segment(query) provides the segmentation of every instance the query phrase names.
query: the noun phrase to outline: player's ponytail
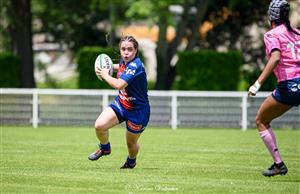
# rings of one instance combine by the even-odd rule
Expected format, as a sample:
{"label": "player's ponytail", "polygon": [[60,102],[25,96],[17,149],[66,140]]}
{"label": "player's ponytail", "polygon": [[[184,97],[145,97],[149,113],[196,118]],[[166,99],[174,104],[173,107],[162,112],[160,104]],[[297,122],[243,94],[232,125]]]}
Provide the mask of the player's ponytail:
{"label": "player's ponytail", "polygon": [[297,32],[291,27],[290,22],[288,19],[286,22],[285,20],[285,24],[288,30],[289,31],[294,33],[298,35],[300,35],[298,32]]}
{"label": "player's ponytail", "polygon": [[286,26],[288,30],[289,31],[294,33],[298,35],[300,35],[299,33],[294,30],[291,26],[289,18],[289,14],[290,8],[289,4],[287,4],[281,7],[280,8],[280,16],[278,20],[280,21],[278,22],[283,22]]}

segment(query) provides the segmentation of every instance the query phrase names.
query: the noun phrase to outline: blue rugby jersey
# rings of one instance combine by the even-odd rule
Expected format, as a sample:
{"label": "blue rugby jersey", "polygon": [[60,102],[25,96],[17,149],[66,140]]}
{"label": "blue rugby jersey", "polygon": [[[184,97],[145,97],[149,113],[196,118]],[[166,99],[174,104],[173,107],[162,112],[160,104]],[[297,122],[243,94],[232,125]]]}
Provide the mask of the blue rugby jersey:
{"label": "blue rugby jersey", "polygon": [[121,90],[119,90],[119,94],[116,98],[116,100],[119,100],[120,104],[127,110],[135,110],[149,106],[148,95],[147,82],[147,78],[145,70],[144,65],[140,59],[140,58],[136,57],[130,62],[126,65],[125,65],[123,61],[121,61],[117,75],[117,79],[118,78],[122,79],[128,83],[128,85],[125,89]]}

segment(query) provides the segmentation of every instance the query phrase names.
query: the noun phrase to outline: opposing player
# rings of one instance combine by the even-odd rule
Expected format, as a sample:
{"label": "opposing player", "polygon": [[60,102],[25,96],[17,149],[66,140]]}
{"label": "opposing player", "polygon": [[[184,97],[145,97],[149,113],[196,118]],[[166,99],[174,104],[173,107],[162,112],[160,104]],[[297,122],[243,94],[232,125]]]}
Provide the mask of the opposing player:
{"label": "opposing player", "polygon": [[117,77],[115,78],[109,75],[108,69],[97,69],[95,73],[108,83],[112,87],[119,90],[119,95],[114,99],[116,100],[100,114],[95,123],[96,135],[100,142],[98,150],[89,155],[88,159],[92,160],[96,160],[105,155],[109,155],[111,152],[111,148],[109,140],[109,129],[122,122],[126,121],[126,139],[128,151],[128,156],[124,164],[120,169],[133,168],[136,166],[136,159],[139,149],[138,139],[148,123],[150,115],[150,107],[148,99],[147,81],[146,74],[143,63],[142,62],[138,55],[139,48],[138,43],[134,37],[130,36],[126,36],[121,38],[119,45],[121,56],[121,60],[118,68]]}
{"label": "opposing player", "polygon": [[271,73],[274,71],[274,73],[277,78],[277,86],[270,96],[265,99],[258,110],[256,118],[256,124],[260,135],[264,143],[271,154],[275,164],[261,173],[265,176],[284,175],[289,171],[287,167],[282,160],[276,142],[276,137],[272,130],[270,124],[272,120],[282,115],[292,107],[300,105],[300,32],[297,28],[292,28],[289,21],[289,13],[290,7],[287,1],[283,0],[272,0],[269,6],[268,16],[271,23],[272,29],[264,34],[264,40],[268,61],[264,69],[254,84],[249,89],[249,95],[252,96],[256,95],[260,87]]}

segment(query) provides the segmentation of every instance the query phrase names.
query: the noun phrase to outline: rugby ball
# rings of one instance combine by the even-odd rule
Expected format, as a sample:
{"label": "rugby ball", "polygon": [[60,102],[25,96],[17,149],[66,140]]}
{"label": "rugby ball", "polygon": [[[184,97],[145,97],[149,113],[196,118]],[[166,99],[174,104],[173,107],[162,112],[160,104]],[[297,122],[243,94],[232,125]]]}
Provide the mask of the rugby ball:
{"label": "rugby ball", "polygon": [[[96,59],[94,65],[94,69],[96,73],[96,68],[98,67],[100,69],[109,69],[109,74],[112,75],[113,73],[113,63],[110,57],[106,54],[102,53],[103,54],[98,55]],[[102,80],[101,78],[97,76],[100,80]]]}

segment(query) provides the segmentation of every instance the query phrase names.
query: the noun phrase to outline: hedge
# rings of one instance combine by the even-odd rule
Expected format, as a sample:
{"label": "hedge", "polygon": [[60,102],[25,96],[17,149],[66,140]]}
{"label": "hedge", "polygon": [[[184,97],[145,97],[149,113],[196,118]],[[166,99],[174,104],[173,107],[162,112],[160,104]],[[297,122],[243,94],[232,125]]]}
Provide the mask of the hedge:
{"label": "hedge", "polygon": [[4,53],[0,53],[0,87],[5,88],[19,88],[22,86],[21,75],[21,68],[20,59],[16,56],[12,54],[7,52],[2,52]]}
{"label": "hedge", "polygon": [[94,68],[94,63],[96,58],[99,54],[104,53],[108,55],[112,58],[114,64],[115,63],[119,63],[119,60],[118,51],[111,49],[113,48],[92,47],[83,47],[79,52],[77,56],[77,61],[78,67],[77,65],[78,77],[78,86],[79,88],[90,89],[104,89],[111,88],[106,82],[102,81],[99,80],[95,73]]}
{"label": "hedge", "polygon": [[[243,72],[243,78],[245,82],[249,84],[248,87],[249,88],[257,79],[261,73],[262,71],[262,70],[258,68],[253,71],[249,72]],[[262,86],[261,85],[260,91],[271,91],[275,88],[277,83],[277,79],[274,74],[273,72],[265,81]]]}
{"label": "hedge", "polygon": [[231,51],[226,53],[222,53],[213,51],[205,50],[206,51],[194,52],[183,52],[179,53],[179,59],[176,68],[177,75],[179,79],[174,89],[185,90],[195,90],[218,91],[237,91],[240,78],[240,69],[243,61],[241,53],[236,51]]}

